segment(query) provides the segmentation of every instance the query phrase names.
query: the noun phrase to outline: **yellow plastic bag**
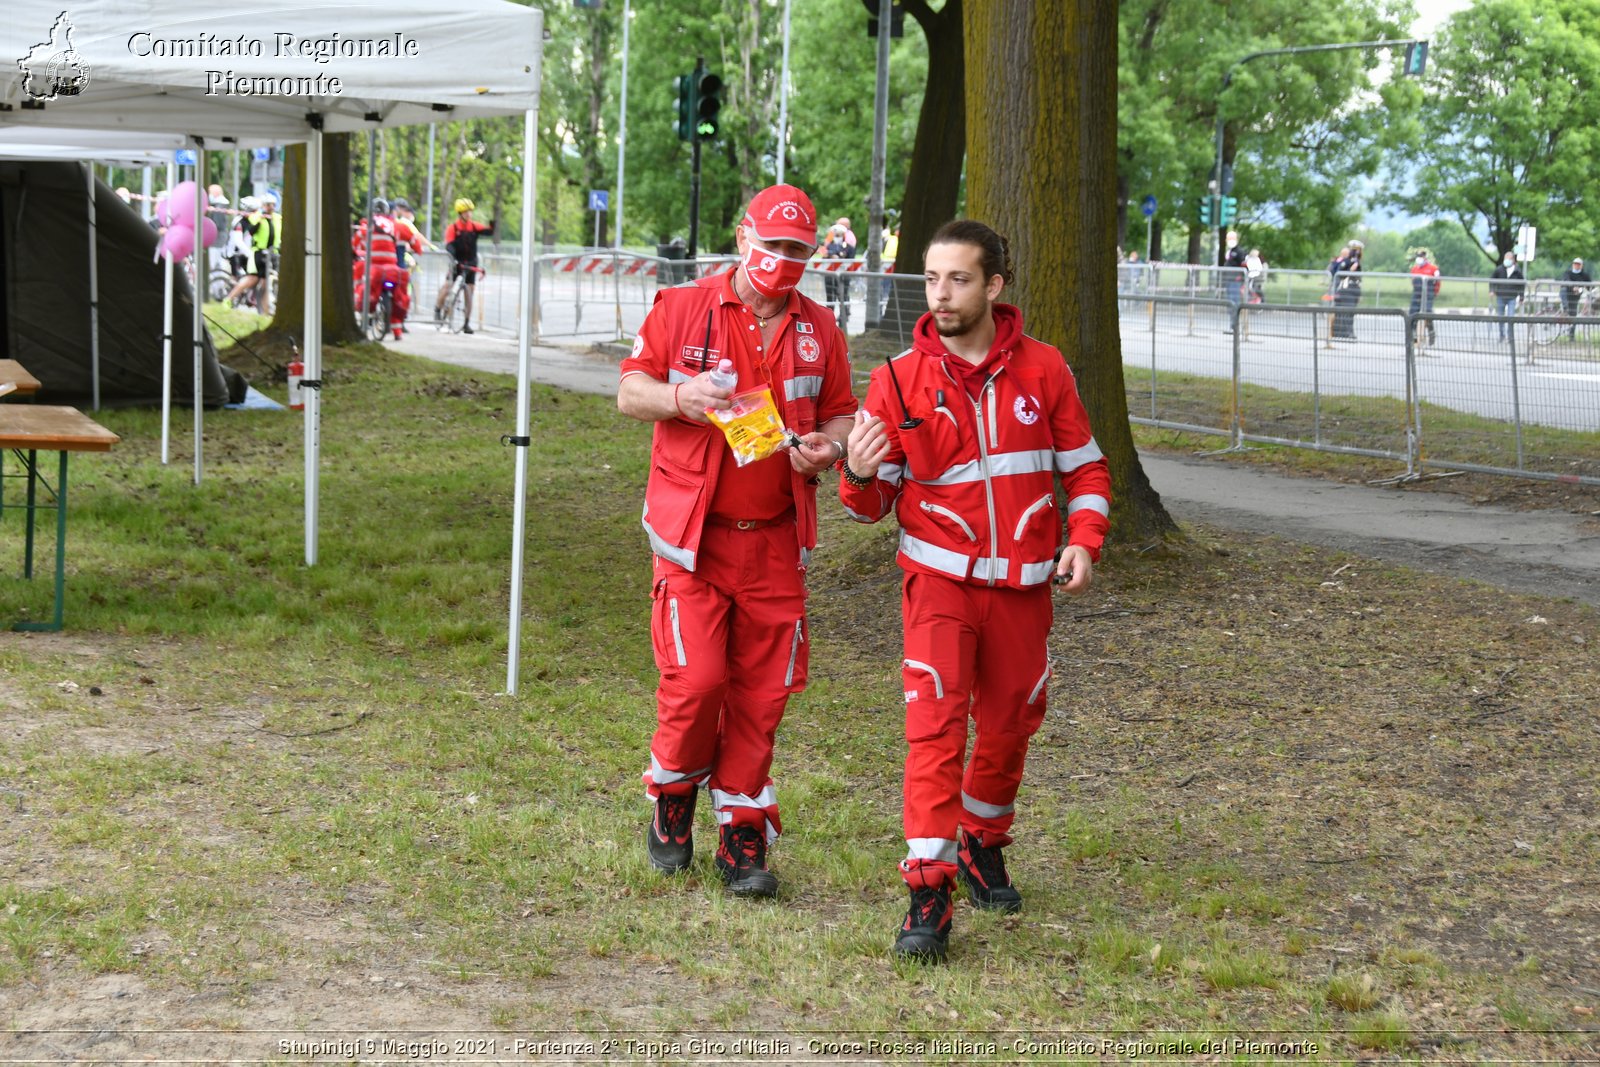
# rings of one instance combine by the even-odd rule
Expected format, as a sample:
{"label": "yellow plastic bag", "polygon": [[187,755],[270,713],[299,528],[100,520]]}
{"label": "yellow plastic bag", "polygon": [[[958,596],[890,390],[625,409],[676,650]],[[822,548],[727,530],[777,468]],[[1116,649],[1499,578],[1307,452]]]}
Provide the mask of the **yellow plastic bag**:
{"label": "yellow plastic bag", "polygon": [[731,408],[727,410],[706,409],[706,414],[723,432],[739,466],[744,466],[772,456],[786,446],[788,439],[782,418],[774,402],[770,389],[764,388],[737,394],[730,398]]}

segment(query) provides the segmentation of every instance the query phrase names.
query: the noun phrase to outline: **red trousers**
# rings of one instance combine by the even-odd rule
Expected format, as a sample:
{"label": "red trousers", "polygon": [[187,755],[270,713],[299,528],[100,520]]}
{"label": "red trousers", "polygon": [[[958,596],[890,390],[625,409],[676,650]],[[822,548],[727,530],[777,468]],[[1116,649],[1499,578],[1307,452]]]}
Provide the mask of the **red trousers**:
{"label": "red trousers", "polygon": [[[381,262],[375,259],[371,269],[369,294],[371,307],[375,309],[386,283],[392,286],[391,322],[400,326],[406,320],[411,302],[409,273],[394,263]],[[361,293],[364,264],[358,259],[353,266],[353,289],[356,306],[360,309],[362,302]]]}
{"label": "red trousers", "polygon": [[749,531],[707,524],[693,573],[657,556],[654,560],[652,643],[660,678],[657,694],[658,723],[651,745],[651,765],[642,778],[652,799],[662,792],[687,794],[700,784],[709,786],[720,824],[743,823],[764,828],[769,844],[782,829],[770,773],[775,735],[789,695],[805,689],[809,646],[805,615],[806,592],[794,522],[790,521]]}
{"label": "red trousers", "polygon": [[[909,851],[901,873],[913,887],[954,878],[958,829],[964,829],[988,848],[1007,845],[1029,740],[1044,718],[1049,677],[1047,638],[1054,612],[1049,584],[1026,590],[987,587],[925,574],[906,574],[903,581],[904,667],[908,753],[905,768],[903,821]],[[969,715],[976,727],[972,751],[965,763]]]}

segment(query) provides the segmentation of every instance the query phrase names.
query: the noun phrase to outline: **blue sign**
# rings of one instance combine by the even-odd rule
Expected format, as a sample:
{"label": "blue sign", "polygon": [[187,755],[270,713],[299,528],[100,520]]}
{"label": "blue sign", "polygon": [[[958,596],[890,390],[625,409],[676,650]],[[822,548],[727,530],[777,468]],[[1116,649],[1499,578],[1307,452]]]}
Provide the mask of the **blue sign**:
{"label": "blue sign", "polygon": [[591,190],[589,198],[589,210],[597,212],[604,212],[608,211],[609,192],[606,190]]}
{"label": "blue sign", "polygon": [[257,162],[270,162],[272,157],[272,148],[255,148],[253,151],[253,159]]}
{"label": "blue sign", "polygon": [[193,166],[198,164],[197,151],[185,149],[183,150],[176,150],[174,153],[175,164],[181,166]]}
{"label": "blue sign", "polygon": [[1141,210],[1144,217],[1149,218],[1153,216],[1157,211],[1158,203],[1157,198],[1153,195],[1146,195],[1141,202]]}

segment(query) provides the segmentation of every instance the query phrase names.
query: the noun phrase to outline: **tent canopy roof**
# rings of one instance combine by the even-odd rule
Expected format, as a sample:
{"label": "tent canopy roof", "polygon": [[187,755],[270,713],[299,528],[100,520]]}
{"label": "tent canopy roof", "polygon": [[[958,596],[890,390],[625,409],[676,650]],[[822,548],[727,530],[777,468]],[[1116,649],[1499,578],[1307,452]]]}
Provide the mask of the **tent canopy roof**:
{"label": "tent canopy roof", "polygon": [[329,133],[517,113],[538,108],[543,12],[501,0],[387,0],[380,4],[354,2],[205,4],[192,0],[77,0],[65,11],[60,0],[10,0],[0,34],[0,55],[16,61],[0,66],[0,124],[170,134],[201,139],[208,149],[305,141],[315,113]]}

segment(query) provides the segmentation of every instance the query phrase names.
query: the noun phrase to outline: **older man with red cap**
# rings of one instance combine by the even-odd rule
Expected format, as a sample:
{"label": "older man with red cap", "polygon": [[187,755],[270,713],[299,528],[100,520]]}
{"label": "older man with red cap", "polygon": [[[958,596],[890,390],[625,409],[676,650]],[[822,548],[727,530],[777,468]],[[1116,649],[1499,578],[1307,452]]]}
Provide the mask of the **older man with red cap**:
{"label": "older man with red cap", "polygon": [[[651,865],[670,874],[686,869],[693,859],[692,824],[698,787],[708,788],[721,834],[714,861],[730,892],[743,896],[773,896],[778,882],[767,866],[767,849],[782,828],[770,772],[775,734],[789,696],[804,689],[808,665],[805,572],[817,536],[816,475],[842,458],[856,403],[851,390],[846,341],[830,311],[795,290],[816,242],[816,215],[808,195],[791,185],[776,185],[756,194],[735,233],[740,262],[733,269],[660,291],[621,370],[617,406],[626,415],[655,424],[643,522],[653,553],[651,640],[658,669],[657,721],[643,782],[655,808],[645,836]],[[785,425],[799,436],[797,446],[742,466],[708,413],[729,410],[734,394],[768,387]],[[729,360],[738,383],[730,388],[715,383],[712,372]]]}

